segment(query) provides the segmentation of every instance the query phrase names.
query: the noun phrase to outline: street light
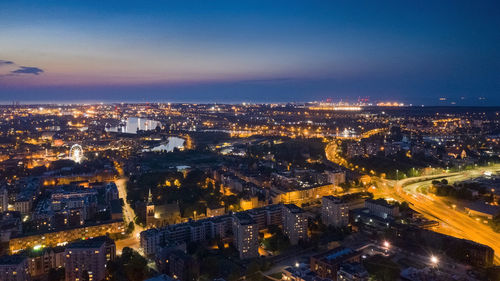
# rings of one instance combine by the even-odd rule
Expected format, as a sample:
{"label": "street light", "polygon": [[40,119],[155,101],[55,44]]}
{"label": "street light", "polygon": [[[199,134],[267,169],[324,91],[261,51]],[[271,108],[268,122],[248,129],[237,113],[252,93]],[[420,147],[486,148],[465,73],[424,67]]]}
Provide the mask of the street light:
{"label": "street light", "polygon": [[383,245],[385,248],[389,248],[390,247],[390,243],[387,241],[385,241],[384,240]]}
{"label": "street light", "polygon": [[432,255],[431,254],[430,261],[435,267],[439,262],[439,260],[436,256]]}

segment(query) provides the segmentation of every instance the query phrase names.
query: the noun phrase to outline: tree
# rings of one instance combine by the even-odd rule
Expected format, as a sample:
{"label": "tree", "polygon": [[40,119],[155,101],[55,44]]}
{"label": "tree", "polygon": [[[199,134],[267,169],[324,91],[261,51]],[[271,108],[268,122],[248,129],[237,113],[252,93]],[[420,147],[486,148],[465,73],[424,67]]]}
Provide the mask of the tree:
{"label": "tree", "polygon": [[124,247],[122,251],[122,255],[113,261],[108,262],[107,269],[107,279],[110,280],[120,281],[125,280],[144,280],[150,276],[149,270],[147,266],[147,260],[134,250],[128,247]]}
{"label": "tree", "polygon": [[386,281],[394,281],[399,280],[400,274],[400,270],[399,266],[388,258],[378,255],[370,258],[366,260],[363,264],[366,269],[369,273],[369,274],[373,276],[375,280]]}
{"label": "tree", "polygon": [[133,222],[129,222],[128,226],[127,227],[126,233],[129,234],[133,232],[135,228],[135,224]]}
{"label": "tree", "polygon": [[257,273],[260,269],[260,264],[256,261],[252,261],[248,266],[246,271],[246,275],[251,275]]}

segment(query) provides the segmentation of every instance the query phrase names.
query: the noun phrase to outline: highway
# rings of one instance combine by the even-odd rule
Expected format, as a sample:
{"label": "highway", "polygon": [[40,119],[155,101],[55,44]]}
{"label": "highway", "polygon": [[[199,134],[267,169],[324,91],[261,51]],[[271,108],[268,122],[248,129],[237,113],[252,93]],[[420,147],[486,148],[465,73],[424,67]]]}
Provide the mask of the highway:
{"label": "highway", "polygon": [[[443,199],[432,194],[423,194],[419,192],[423,188],[427,188],[432,184],[432,180],[437,178],[442,179],[447,179],[449,183],[471,179],[481,176],[486,170],[494,173],[500,171],[500,164],[487,167],[478,167],[472,170],[468,170],[455,173],[446,173],[429,176],[424,176],[409,178],[397,181],[384,179],[372,176],[372,180],[376,183],[377,189],[369,191],[373,192],[376,198],[392,198],[401,202],[406,201],[410,204],[412,209],[422,214],[427,218],[431,220],[436,220],[440,222],[440,226],[435,231],[448,235],[473,241],[490,246],[495,252],[495,256],[494,260],[495,264],[500,264],[500,233],[494,232],[490,226],[469,216],[463,212],[456,210],[443,201]],[[347,161],[338,155],[338,144],[335,139],[325,147],[326,158],[331,161],[348,168]]]}
{"label": "highway", "polygon": [[[469,216],[463,212],[456,210],[448,205],[440,198],[431,194],[425,195],[417,191],[422,187],[430,187],[432,180],[425,180],[426,177],[422,177],[424,180],[413,183],[412,182],[419,179],[411,178],[399,181],[395,184],[393,180],[389,185],[393,185],[396,199],[407,201],[413,209],[430,219],[439,221],[441,225],[435,231],[448,235],[473,241],[490,246],[495,252],[495,263],[500,265],[500,233],[494,232],[490,226]],[[489,167],[481,167],[476,169],[448,175],[444,174],[445,178],[450,182],[461,181],[481,176],[485,170],[496,172],[500,171],[500,165],[496,165]]]}

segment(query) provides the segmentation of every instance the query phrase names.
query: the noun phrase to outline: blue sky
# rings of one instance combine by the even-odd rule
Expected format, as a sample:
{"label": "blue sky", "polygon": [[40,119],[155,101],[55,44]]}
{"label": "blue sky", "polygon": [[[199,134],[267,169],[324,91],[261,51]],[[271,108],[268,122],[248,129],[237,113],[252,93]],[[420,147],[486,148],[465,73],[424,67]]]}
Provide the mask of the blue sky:
{"label": "blue sky", "polygon": [[1,1],[0,6],[0,102],[15,100],[56,102],[93,101],[122,101],[271,102],[323,100],[327,98],[355,100],[368,95],[372,101],[393,100],[417,104],[436,104],[441,96],[461,104],[500,105],[500,5],[497,1],[365,1],[156,1]]}

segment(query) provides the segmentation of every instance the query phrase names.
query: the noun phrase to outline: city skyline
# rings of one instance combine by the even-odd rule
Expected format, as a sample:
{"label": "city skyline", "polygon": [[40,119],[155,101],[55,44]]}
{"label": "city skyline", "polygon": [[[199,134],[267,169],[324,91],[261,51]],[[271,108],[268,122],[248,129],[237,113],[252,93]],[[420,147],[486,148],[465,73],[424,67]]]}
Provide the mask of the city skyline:
{"label": "city skyline", "polygon": [[0,281],[362,281],[437,280],[500,281],[500,13],[500,1],[443,0],[439,1],[235,0],[119,0],[17,0],[0,2]]}
{"label": "city skyline", "polygon": [[104,3],[52,1],[41,5],[32,0],[0,3],[0,21],[2,37],[2,49],[0,55],[0,103],[7,104],[17,100],[22,103],[129,102],[195,102],[199,103],[280,102],[302,102],[332,99],[352,101],[367,97],[372,101],[395,101],[416,105],[476,105],[499,106],[499,80],[500,58],[496,51],[500,44],[498,12],[500,5],[492,0],[477,6],[466,1],[430,3],[370,2],[358,3],[307,1],[265,2],[227,1],[182,3],[172,1],[156,2],[111,1]]}

